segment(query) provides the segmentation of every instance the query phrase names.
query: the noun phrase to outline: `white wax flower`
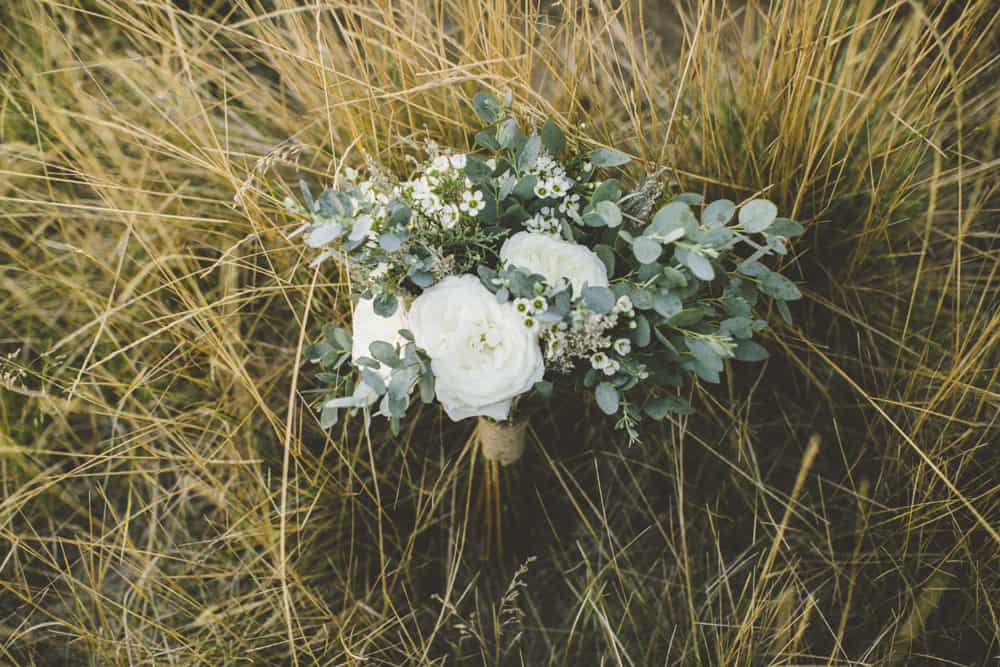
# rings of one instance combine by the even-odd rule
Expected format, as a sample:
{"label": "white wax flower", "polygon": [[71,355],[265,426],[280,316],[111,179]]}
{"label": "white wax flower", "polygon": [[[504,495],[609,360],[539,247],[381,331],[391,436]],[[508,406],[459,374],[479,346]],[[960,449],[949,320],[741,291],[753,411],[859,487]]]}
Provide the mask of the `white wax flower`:
{"label": "white wax flower", "polygon": [[453,421],[476,416],[487,416],[500,421],[508,418],[513,398],[530,390],[544,376],[544,362],[536,333],[525,325],[524,318],[510,303],[500,304],[492,293],[484,287],[475,275],[449,276],[416,297],[409,311],[409,324],[417,345],[430,355],[438,400]]}
{"label": "white wax flower", "polygon": [[564,278],[572,285],[574,296],[579,297],[584,286],[599,287],[608,287],[607,271],[605,265],[595,253],[584,246],[564,240],[550,234],[531,232],[519,232],[505,241],[500,252],[501,259],[506,263],[543,276],[549,284],[554,287],[561,285]]}

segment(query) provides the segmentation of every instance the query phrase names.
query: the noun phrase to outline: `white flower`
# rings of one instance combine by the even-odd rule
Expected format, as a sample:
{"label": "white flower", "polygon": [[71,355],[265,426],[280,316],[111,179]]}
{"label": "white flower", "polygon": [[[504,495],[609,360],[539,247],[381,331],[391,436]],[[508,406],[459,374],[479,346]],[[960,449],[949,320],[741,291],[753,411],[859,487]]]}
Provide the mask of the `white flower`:
{"label": "white flower", "polygon": [[620,363],[614,360],[609,360],[605,366],[601,369],[606,376],[612,376],[620,370]]}
{"label": "white flower", "polygon": [[450,162],[452,167],[456,169],[464,169],[466,162],[466,154],[457,154],[450,157]]}
{"label": "white flower", "polygon": [[597,352],[590,356],[590,361],[593,368],[599,370],[606,368],[611,360],[602,352]]}
{"label": "white flower", "polygon": [[536,333],[526,326],[523,318],[510,303],[500,304],[475,275],[449,276],[425,291],[414,300],[409,312],[409,324],[417,345],[428,353],[434,374],[437,398],[453,422],[475,416],[487,416],[500,421],[508,418],[513,398],[530,390],[544,375],[544,362]]}
{"label": "white flower", "polygon": [[478,191],[467,191],[463,192],[463,198],[460,207],[462,211],[474,217],[478,215],[479,211],[484,207],[484,196],[482,192]]}
{"label": "white flower", "polygon": [[620,338],[614,342],[613,346],[615,351],[620,355],[624,356],[628,355],[631,351],[631,341],[626,338]]}
{"label": "white flower", "polygon": [[430,167],[431,170],[438,172],[443,172],[449,169],[451,163],[448,157],[443,155],[439,155],[432,160]]}
{"label": "white flower", "polygon": [[[395,345],[405,340],[399,335],[399,330],[408,328],[407,316],[402,305],[397,306],[395,313],[388,317],[383,317],[374,312],[373,299],[361,299],[355,307],[352,324],[353,336],[351,355],[353,363],[360,357],[371,357],[370,344],[376,341],[383,341]],[[380,374],[384,380],[388,381],[392,369],[383,365],[375,371]]]}
{"label": "white flower", "polygon": [[617,312],[621,312],[626,313],[633,310],[633,303],[628,295],[623,295],[618,298],[614,308]]}
{"label": "white flower", "polygon": [[448,204],[443,207],[440,213],[440,219],[442,227],[446,229],[451,229],[457,224],[459,217],[459,212],[458,207],[453,204]]}
{"label": "white flower", "polygon": [[608,279],[606,267],[596,254],[584,246],[564,240],[552,235],[530,232],[519,232],[505,241],[500,252],[501,259],[506,263],[543,276],[551,287],[559,287],[564,279],[569,281],[573,288],[574,295],[579,296],[584,286],[608,287]]}

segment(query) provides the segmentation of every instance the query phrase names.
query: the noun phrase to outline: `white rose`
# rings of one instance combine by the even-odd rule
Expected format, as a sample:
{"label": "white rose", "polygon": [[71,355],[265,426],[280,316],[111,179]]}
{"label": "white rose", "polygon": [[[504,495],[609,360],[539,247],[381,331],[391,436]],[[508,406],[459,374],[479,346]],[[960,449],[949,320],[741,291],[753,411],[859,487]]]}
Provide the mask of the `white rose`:
{"label": "white rose", "polygon": [[415,299],[409,311],[409,324],[417,345],[425,350],[430,357],[435,380],[437,398],[453,421],[475,416],[488,416],[500,421],[508,418],[513,398],[527,391],[544,376],[544,363],[537,335],[524,325],[524,319],[510,303],[503,304],[472,275],[448,276]]}
{"label": "white rose", "polygon": [[500,252],[501,259],[506,263],[543,276],[552,287],[559,286],[564,278],[572,285],[574,296],[579,296],[584,286],[599,287],[608,287],[608,279],[606,267],[596,254],[584,246],[564,240],[548,234],[532,232],[519,232],[505,241]]}

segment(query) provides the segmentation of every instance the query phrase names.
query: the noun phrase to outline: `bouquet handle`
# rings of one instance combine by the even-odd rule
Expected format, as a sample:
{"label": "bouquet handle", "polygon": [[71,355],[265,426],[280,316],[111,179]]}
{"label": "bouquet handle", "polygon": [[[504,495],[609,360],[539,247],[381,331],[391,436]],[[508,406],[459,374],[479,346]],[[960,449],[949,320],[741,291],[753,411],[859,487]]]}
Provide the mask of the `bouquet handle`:
{"label": "bouquet handle", "polygon": [[521,420],[514,422],[498,422],[479,416],[477,426],[477,432],[483,456],[487,461],[498,463],[503,466],[511,465],[520,459],[525,449],[527,420]]}

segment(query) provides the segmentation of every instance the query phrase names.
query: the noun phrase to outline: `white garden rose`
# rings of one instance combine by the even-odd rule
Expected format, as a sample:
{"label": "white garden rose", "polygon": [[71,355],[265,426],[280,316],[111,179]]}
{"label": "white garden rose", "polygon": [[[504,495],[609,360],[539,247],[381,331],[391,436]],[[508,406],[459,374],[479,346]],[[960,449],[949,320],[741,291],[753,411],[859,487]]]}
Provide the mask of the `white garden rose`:
{"label": "white garden rose", "polygon": [[584,286],[601,287],[608,287],[608,277],[605,265],[596,254],[584,246],[564,240],[550,234],[531,232],[519,232],[506,240],[501,249],[500,256],[503,262],[543,276],[549,284],[554,287],[561,285],[564,278],[572,285],[574,296],[579,296]]}
{"label": "white garden rose", "polygon": [[[351,357],[354,362],[360,357],[371,357],[370,344],[376,341],[384,341],[395,345],[401,342],[405,342],[399,334],[399,330],[408,328],[406,312],[400,303],[393,315],[385,318],[374,312],[374,303],[372,299],[362,299],[355,305],[352,325],[353,335]],[[376,371],[388,382],[392,369],[383,365]]]}
{"label": "white garden rose", "polygon": [[525,326],[523,318],[510,303],[500,304],[474,275],[448,276],[415,299],[409,311],[409,324],[417,345],[429,354],[435,379],[437,398],[453,422],[475,416],[487,416],[500,421],[508,418],[513,398],[526,392],[542,379],[544,372],[543,356],[536,333]]}

